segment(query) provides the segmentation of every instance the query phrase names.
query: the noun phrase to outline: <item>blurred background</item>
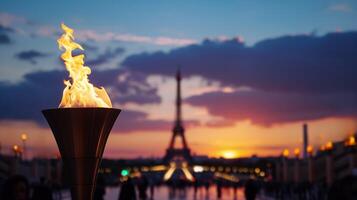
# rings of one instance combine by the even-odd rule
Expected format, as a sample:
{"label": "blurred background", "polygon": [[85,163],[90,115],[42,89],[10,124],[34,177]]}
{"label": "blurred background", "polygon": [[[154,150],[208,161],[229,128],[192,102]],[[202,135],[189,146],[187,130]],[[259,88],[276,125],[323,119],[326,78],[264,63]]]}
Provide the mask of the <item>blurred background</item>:
{"label": "blurred background", "polygon": [[[58,107],[64,87],[63,80],[68,80],[68,73],[59,57],[61,53],[56,41],[62,33],[59,24],[64,23],[74,29],[75,39],[85,50],[77,53],[85,54],[85,64],[93,70],[89,78],[93,84],[106,88],[115,108],[123,109],[108,139],[99,175],[106,199],[118,199],[121,185],[129,182],[147,193],[147,197],[141,196],[138,188],[137,198],[170,199],[241,199],[247,197],[247,192],[257,193],[259,199],[296,198],[328,198],[327,194],[335,184],[347,191],[356,191],[357,160],[355,146],[357,107],[357,3],[353,1],[322,0],[310,1],[138,1],[75,1],[46,2],[34,0],[30,2],[18,1],[0,1],[0,183],[4,185],[11,175],[21,174],[28,180],[31,195],[39,185],[53,191],[53,199],[65,199],[69,197],[65,182],[65,173],[61,169],[60,156],[56,142],[40,110]],[[182,129],[174,146],[170,145],[178,123]],[[177,89],[180,79],[182,104],[177,105]],[[180,107],[182,111],[181,121],[175,113]],[[173,162],[177,168],[170,173]],[[349,186],[342,186],[346,178]]]}

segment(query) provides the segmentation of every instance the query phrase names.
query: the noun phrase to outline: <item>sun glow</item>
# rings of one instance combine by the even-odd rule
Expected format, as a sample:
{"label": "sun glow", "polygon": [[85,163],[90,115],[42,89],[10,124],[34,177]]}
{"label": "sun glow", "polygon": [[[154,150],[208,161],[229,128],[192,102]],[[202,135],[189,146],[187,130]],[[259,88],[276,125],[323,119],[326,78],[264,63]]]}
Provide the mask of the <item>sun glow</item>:
{"label": "sun glow", "polygon": [[224,150],[226,151],[222,151],[221,156],[222,154],[223,158],[229,159],[238,158],[238,153],[236,151],[232,150]]}
{"label": "sun glow", "polygon": [[60,49],[65,50],[61,57],[63,60],[66,68],[69,73],[70,80],[65,80],[64,83],[66,86],[64,90],[61,102],[59,106],[60,108],[71,107],[112,107],[110,99],[108,95],[103,87],[99,88],[92,85],[89,81],[88,76],[91,72],[90,68],[84,65],[84,55],[82,54],[76,56],[72,56],[72,51],[77,49],[84,50],[80,44],[74,42],[74,31],[70,28],[63,24],[60,25],[64,32],[57,41]]}

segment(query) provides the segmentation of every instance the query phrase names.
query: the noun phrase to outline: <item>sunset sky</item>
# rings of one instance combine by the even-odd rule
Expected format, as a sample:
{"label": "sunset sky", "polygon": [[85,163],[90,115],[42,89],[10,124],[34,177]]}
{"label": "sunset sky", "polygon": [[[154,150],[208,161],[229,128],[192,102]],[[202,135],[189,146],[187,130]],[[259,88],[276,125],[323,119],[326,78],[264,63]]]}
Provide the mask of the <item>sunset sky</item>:
{"label": "sunset sky", "polygon": [[182,71],[183,115],[188,143],[193,153],[199,155],[235,157],[279,155],[284,148],[302,147],[302,123],[308,123],[311,142],[316,148],[330,140],[340,140],[357,131],[357,1],[310,1],[159,1],[75,1],[0,1],[0,134],[1,152],[9,154],[13,144],[21,144],[20,135],[27,132],[29,138],[27,142],[29,157],[36,156],[50,157],[56,155],[58,150],[50,130],[41,113],[42,109],[58,107],[64,86],[63,80],[68,79],[56,41],[61,33],[60,24],[64,23],[75,30],[76,41],[85,47],[86,63],[92,70],[90,80],[97,86],[105,86],[115,107],[123,109],[109,138],[104,157],[116,158],[161,157],[168,145],[174,120],[175,81],[174,76],[179,65]]}

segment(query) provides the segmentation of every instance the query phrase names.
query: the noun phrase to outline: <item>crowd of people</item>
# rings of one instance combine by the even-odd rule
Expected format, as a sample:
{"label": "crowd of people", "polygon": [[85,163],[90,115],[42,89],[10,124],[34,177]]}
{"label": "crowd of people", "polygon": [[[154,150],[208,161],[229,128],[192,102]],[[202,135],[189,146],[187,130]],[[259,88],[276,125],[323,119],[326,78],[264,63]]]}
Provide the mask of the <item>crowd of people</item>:
{"label": "crowd of people", "polygon": [[[187,197],[186,191],[188,187],[193,187],[193,199],[197,199],[198,191],[202,191],[202,188],[205,192],[205,199],[210,199],[210,187],[213,186],[215,187],[215,193],[216,197],[211,197],[214,199],[219,199],[223,198],[223,191],[226,189],[233,189],[233,194],[234,199],[237,199],[237,192],[238,188],[244,185],[237,183],[228,183],[221,180],[216,180],[212,182],[208,180],[195,181],[192,183],[188,183],[184,181],[178,181],[172,182],[168,182],[167,185],[169,189],[169,199],[186,199]],[[149,184],[150,182],[144,175],[138,179],[135,179],[135,183],[129,176],[127,180],[122,183],[119,195],[119,200],[134,200],[138,199],[141,200],[154,199],[154,184]],[[259,188],[255,181],[249,180],[245,183],[244,192],[245,196],[247,200],[255,200],[257,195],[259,191]],[[147,191],[150,186],[150,195],[147,195]]]}
{"label": "crowd of people", "polygon": [[[26,177],[19,175],[15,175],[6,180],[1,189],[1,200],[53,200],[62,199],[61,190],[57,191],[53,189],[54,187],[47,182],[45,178],[41,177],[38,183],[34,184],[30,184]],[[135,179],[135,183],[130,177],[126,177],[127,179],[121,183],[118,200],[150,200],[154,199],[154,188],[155,186],[147,177],[143,176]],[[188,185],[178,182],[169,184],[169,197],[173,198],[180,193],[185,195]],[[96,188],[94,192],[94,200],[104,200],[106,186],[103,177],[99,176],[97,180]],[[258,190],[254,182],[247,181],[245,189],[246,200],[254,200]],[[194,195],[194,199],[196,198],[197,192],[200,188],[204,188],[208,196],[211,183],[208,181],[197,182],[197,181],[188,187],[193,187]],[[222,198],[222,189],[228,186],[219,180],[215,182],[217,199]],[[234,194],[236,197],[237,184],[234,184],[229,186],[234,188]]]}
{"label": "crowd of people", "polygon": [[259,183],[263,189],[265,194],[273,199],[281,200],[279,199],[297,200],[353,200],[357,199],[357,176],[348,176],[344,178],[336,181],[330,186],[328,186],[322,182],[311,183],[307,182],[295,183],[268,182]]}
{"label": "crowd of people", "polygon": [[0,200],[54,200],[53,196],[54,194],[51,188],[46,181],[45,177],[41,177],[39,182],[35,184],[30,185],[30,184],[26,177],[25,177],[21,175],[16,175],[7,179],[3,185],[2,184]]}
{"label": "crowd of people", "polygon": [[[352,176],[335,182],[332,186],[328,187],[322,184],[301,183],[297,184],[291,183],[267,182],[248,180],[243,184],[233,183],[228,184],[220,180],[214,181],[216,199],[222,199],[222,189],[227,188],[233,189],[233,193],[235,198],[237,197],[237,188],[244,185],[244,193],[246,200],[255,200],[258,193],[263,194],[271,199],[308,200],[338,200],[342,199],[347,200],[357,199],[357,178]],[[7,179],[2,185],[0,200],[51,200],[62,199],[62,192],[49,184],[43,176],[36,184],[30,184],[26,177],[20,175],[16,175]],[[121,183],[118,200],[154,200],[154,191],[155,184],[145,176],[142,176],[134,180],[129,177]],[[173,199],[178,195],[183,194],[185,195],[187,187],[193,187],[194,199],[196,198],[198,191],[205,190],[205,194],[209,195],[209,189],[213,183],[206,181],[197,181],[192,184],[181,184],[178,182],[169,184],[169,197]],[[97,180],[96,188],[94,194],[94,200],[104,200],[106,186],[103,177],[99,176]]]}
{"label": "crowd of people", "polygon": [[[138,199],[142,200],[153,199],[154,197],[154,184],[150,183],[146,176],[142,176],[141,178],[136,181]],[[119,195],[119,200],[136,200],[136,193],[135,186],[132,179],[129,177],[127,177],[127,180],[122,183]],[[149,189],[150,193],[150,195],[146,194],[148,189]]]}

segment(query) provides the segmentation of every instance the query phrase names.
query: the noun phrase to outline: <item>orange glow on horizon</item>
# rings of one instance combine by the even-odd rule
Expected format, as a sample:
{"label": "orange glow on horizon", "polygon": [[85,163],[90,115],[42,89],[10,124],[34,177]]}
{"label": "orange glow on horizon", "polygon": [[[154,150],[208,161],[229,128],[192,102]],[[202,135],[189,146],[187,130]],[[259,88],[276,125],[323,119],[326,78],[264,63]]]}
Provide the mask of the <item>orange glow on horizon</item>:
{"label": "orange glow on horizon", "polygon": [[232,159],[237,158],[239,157],[237,152],[233,150],[225,150],[221,152],[222,157],[228,159]]}
{"label": "orange glow on horizon", "polygon": [[[186,137],[189,147],[195,155],[206,155],[210,157],[223,157],[223,152],[229,150],[233,151],[237,154],[236,157],[249,157],[253,155],[261,156],[278,156],[282,154],[282,149],[286,148],[291,149],[290,155],[294,155],[293,149],[301,144],[301,123],[297,123],[277,125],[270,127],[263,127],[255,125],[248,121],[242,121],[231,126],[217,127],[206,127],[204,126],[187,128]],[[113,159],[119,158],[128,159],[142,157],[146,157],[161,158],[164,154],[171,137],[171,130],[149,131],[137,131],[128,133],[124,133],[120,131],[114,130],[109,137],[106,149],[103,157]],[[32,148],[28,148],[27,153],[27,158],[40,157],[52,157],[58,150],[53,136],[49,128],[45,128],[31,121],[11,120],[4,121],[0,121],[0,131],[9,134],[0,134],[0,140],[4,148],[2,152],[9,155],[13,154],[12,146],[20,141],[19,134],[25,131],[28,135],[28,139],[26,145]],[[318,134],[311,134],[310,139],[311,145],[317,147],[323,142],[332,141],[343,141],[347,139],[351,132],[355,132],[356,128],[356,122],[352,119],[325,119],[311,123],[311,133],[325,133],[326,137],[321,139]],[[340,133],[346,133],[345,135]]]}

